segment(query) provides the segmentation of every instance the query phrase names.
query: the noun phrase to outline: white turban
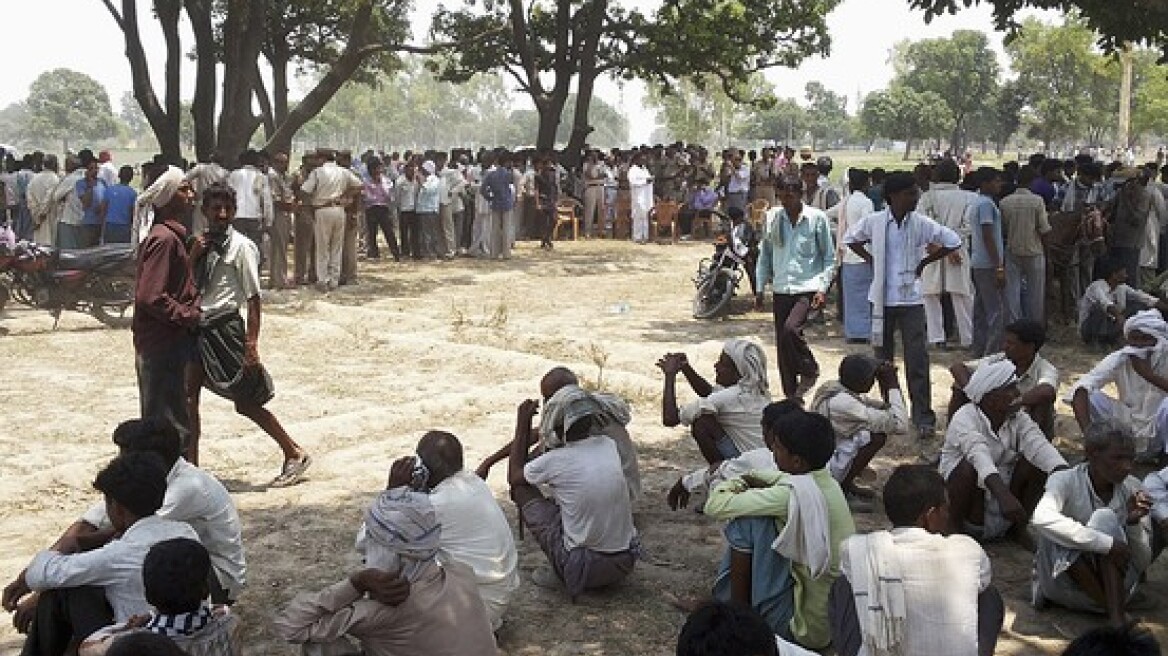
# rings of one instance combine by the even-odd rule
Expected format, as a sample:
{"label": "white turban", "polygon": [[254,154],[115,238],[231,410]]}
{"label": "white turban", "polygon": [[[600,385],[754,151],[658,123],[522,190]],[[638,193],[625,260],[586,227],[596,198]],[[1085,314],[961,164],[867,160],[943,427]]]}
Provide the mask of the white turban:
{"label": "white turban", "polygon": [[[566,385],[560,389],[545,402],[541,415],[540,430],[541,441],[546,449],[557,448],[564,445],[564,437],[575,422],[585,417],[598,417],[601,413],[601,406],[591,394],[577,385]],[[562,427],[562,433],[556,434],[556,426]]]}
{"label": "white turban", "polygon": [[403,486],[384,491],[375,500],[366,514],[365,523],[366,532],[365,548],[368,566],[394,570],[400,564],[403,576],[412,582],[423,566],[436,557],[441,535],[441,527],[428,495]]}
{"label": "white turban", "polygon": [[983,364],[976,369],[963,390],[967,397],[974,403],[979,403],[988,393],[1002,388],[1016,381],[1016,367],[1010,360],[1003,360],[992,364]]}
{"label": "white turban", "polygon": [[180,169],[174,166],[168,166],[167,170],[160,175],[138,198],[138,204],[143,205],[150,203],[156,207],[163,207],[171,201],[184,180],[184,174]]}
{"label": "white turban", "polygon": [[1137,312],[1124,323],[1124,334],[1127,338],[1134,330],[1155,338],[1158,343],[1168,342],[1168,322],[1165,322],[1159,310],[1154,309]]}
{"label": "white turban", "polygon": [[744,339],[731,339],[725,343],[723,350],[732,360],[740,376],[737,386],[746,393],[769,396],[769,386],[767,376],[765,351],[755,342]]}
{"label": "white turban", "polygon": [[436,170],[436,166],[434,162],[429,160],[423,161],[422,167],[426,172],[430,174],[434,174]]}

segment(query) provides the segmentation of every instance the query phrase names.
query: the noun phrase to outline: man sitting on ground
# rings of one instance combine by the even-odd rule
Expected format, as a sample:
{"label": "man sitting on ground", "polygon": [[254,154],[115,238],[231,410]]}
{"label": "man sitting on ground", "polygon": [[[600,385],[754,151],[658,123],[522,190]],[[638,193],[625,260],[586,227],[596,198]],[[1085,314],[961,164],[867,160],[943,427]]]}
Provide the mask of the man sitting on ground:
{"label": "man sitting on ground", "polygon": [[[767,446],[745,452],[738,456],[699,468],[679,478],[667,495],[667,502],[672,510],[688,507],[692,492],[712,489],[723,482],[758,470],[778,470],[773,454]],[[770,404],[763,410],[761,426],[773,425],[781,416],[791,412],[803,410],[801,401],[797,399],[785,399]]]}
{"label": "man sitting on ground", "polygon": [[1085,289],[1079,302],[1079,335],[1088,346],[1096,344],[1111,346],[1118,340],[1124,320],[1139,311],[1165,305],[1154,296],[1138,290],[1127,284],[1127,270],[1122,262],[1108,258],[1100,261],[1096,266],[1098,277]]}
{"label": "man sitting on ground", "polygon": [[884,508],[893,526],[891,531],[877,531],[848,538],[841,548],[841,575],[833,585],[829,609],[834,647],[840,656],[854,656],[864,649],[869,654],[896,654],[900,656],[993,656],[1006,609],[1000,593],[991,585],[991,564],[985,552],[972,538],[962,535],[947,536],[949,524],[945,483],[936,471],[925,465],[901,465],[894,470],[883,490]]}
{"label": "man sitting on ground", "polygon": [[[287,641],[303,645],[305,653],[363,653],[373,656],[414,654],[432,656],[495,656],[496,648],[486,610],[480,598],[472,570],[459,563],[437,564],[442,532],[429,496],[401,486],[381,492],[367,513],[366,568],[319,592],[299,594],[277,615],[273,624],[278,635]],[[345,636],[359,640],[362,649],[354,649]]]}
{"label": "man sitting on ground", "polygon": [[967,363],[958,362],[950,367],[954,382],[949,408],[949,417],[953,416],[958,409],[969,401],[962,390],[979,366],[998,363],[1008,360],[1016,367],[1017,385],[1020,396],[1017,403],[1039,426],[1048,439],[1053,438],[1054,418],[1055,414],[1054,403],[1058,386],[1058,370],[1038,353],[1047,339],[1045,327],[1039,321],[1019,320],[1006,326],[1002,352]]}
{"label": "man sitting on ground", "polygon": [[[625,476],[631,500],[636,501],[641,496],[641,486],[637,453],[627,429],[631,416],[628,404],[616,395],[591,391],[590,395],[600,408],[594,420],[601,433],[611,438],[614,442],[621,460],[622,471]],[[562,388],[569,386],[579,387],[578,377],[566,367],[558,366],[548,371],[540,381],[540,395],[545,403]],[[531,440],[539,442],[541,452],[564,445],[563,440],[556,433],[546,414],[542,418],[537,430],[531,429],[534,434]],[[509,442],[482,462],[475,472],[481,479],[486,480],[493,465],[509,457],[513,445]]]}
{"label": "man sitting on ground", "polygon": [[997,539],[1012,531],[1014,537],[1025,545],[1028,539],[1025,528],[1050,473],[1067,467],[1067,463],[1028,415],[1018,411],[1017,400],[1019,396],[1014,363],[1004,361],[979,366],[963,390],[970,401],[952,415],[942,447],[939,471],[945,479],[949,496],[952,533],[966,533],[981,540]]}
{"label": "man sitting on ground", "polygon": [[[1168,440],[1168,334],[1168,324],[1157,310],[1148,310],[1136,314],[1125,322],[1123,330],[1127,346],[1108,355],[1076,383],[1069,399],[1081,430],[1085,431],[1090,424],[1101,418],[1112,417],[1131,426],[1136,437],[1138,451],[1157,458],[1161,455]],[[1102,390],[1112,383],[1119,394],[1115,400]]]}
{"label": "man sitting on ground", "polygon": [[[463,468],[463,448],[457,437],[447,432],[429,430],[419,441],[415,456],[407,456],[394,461],[390,471],[387,489],[405,486],[428,495],[441,529],[438,560],[442,565],[452,562],[462,563],[473,571],[493,629],[497,631],[503,622],[503,615],[513,594],[519,588],[518,557],[510,526],[491,490],[481,478]],[[365,543],[366,526],[358,539],[359,551]]]}
{"label": "man sitting on ground", "polygon": [[[812,410],[828,418],[834,430],[835,449],[827,468],[842,487],[850,508],[855,512],[871,512],[872,506],[870,500],[876,496],[874,491],[860,486],[855,482],[875,455],[886,443],[888,434],[907,434],[909,425],[908,410],[901,392],[895,366],[888,362],[881,362],[861,354],[850,354],[841,361],[839,368],[839,380],[826,382],[818,388],[811,404]],[[878,380],[883,401],[870,398],[867,394]]]}
{"label": "man sitting on ground", "polygon": [[715,599],[746,604],[761,614],[774,632],[809,649],[822,649],[830,643],[827,613],[829,589],[839,573],[839,544],[856,530],[841,489],[826,467],[835,446],[831,423],[819,414],[796,411],[780,416],[774,424],[764,427],[766,443],[772,451],[779,471],[758,471],[724,482],[712,491],[704,509],[708,516],[729,522],[725,530],[729,550],[721,565],[714,589]]}
{"label": "man sitting on ground", "polygon": [[134,615],[149,612],[149,605],[144,595],[141,571],[146,552],[155,544],[173,538],[197,539],[196,533],[188,524],[158,517],[154,514],[163,503],[166,487],[166,471],[160,458],[150,453],[129,453],[113,459],[95,478],[94,487],[103,493],[113,529],[120,537],[92,550],[83,550],[80,539],[64,540],[57,548],[40,552],[14,582],[5,588],[2,601],[4,610],[13,611],[22,597],[33,591],[40,593],[32,621],[16,628],[28,634],[22,656],[61,656],[93,632],[114,622],[124,622]]}
{"label": "man sitting on ground", "polygon": [[1150,498],[1153,504],[1150,513],[1152,520],[1152,557],[1154,561],[1168,544],[1168,467],[1157,471],[1153,471],[1146,476],[1143,482],[1143,488]]}
{"label": "man sitting on ground", "polygon": [[[765,354],[759,344],[743,339],[731,339],[725,343],[722,353],[714,365],[715,385],[709,383],[693,369],[684,353],[667,353],[656,364],[665,374],[662,402],[662,418],[665,426],[672,427],[682,424],[692,427],[692,436],[703,456],[710,465],[763,446],[761,423],[762,411],[771,402],[767,378]],[[699,398],[679,408],[676,398],[676,379],[678,373],[682,373]]]}
{"label": "man sitting on ground", "polygon": [[[568,386],[555,393],[544,405],[544,418],[565,446],[548,450],[528,461],[532,443],[530,426],[538,407],[538,401],[528,399],[519,405],[508,470],[510,496],[520,510],[522,521],[531,530],[552,567],[537,569],[532,578],[539,586],[556,587],[562,582],[573,602],[584,590],[608,586],[622,581],[632,570],[635,562],[636,530],[633,524],[628,489],[614,442],[594,428],[602,407],[587,393],[574,386]],[[539,485],[550,488],[553,499],[544,498]]]}
{"label": "man sitting on ground", "polygon": [[105,627],[89,637],[80,645],[79,656],[103,656],[115,644],[137,633],[152,633],[168,637],[186,653],[195,656],[241,656],[239,619],[224,606],[212,607],[208,602],[211,562],[207,550],[196,540],[177,538],[158,543],[149,550],[142,565],[142,576],[145,595],[153,610],[150,614],[134,616],[124,624]]}
{"label": "man sitting on ground", "polygon": [[[213,575],[208,581],[212,601],[219,604],[231,604],[237,598],[246,581],[246,565],[242,543],[240,520],[232,498],[224,486],[210,474],[192,465],[180,456],[180,438],[174,424],[154,418],[125,420],[114,431],[113,440],[122,455],[129,453],[152,453],[158,455],[167,468],[165,496],[162,505],[155,514],[160,518],[188,523],[211,555]],[[104,502],[98,502],[67,529],[52,549],[60,550],[70,545],[79,545],[82,551],[108,544],[116,535]],[[30,618],[38,599],[34,593],[21,601],[17,616]]]}
{"label": "man sitting on ground", "polygon": [[1112,626],[1119,627],[1127,622],[1126,609],[1151,561],[1149,509],[1153,506],[1151,498],[1140,489],[1140,481],[1131,475],[1135,453],[1135,441],[1131,430],[1119,420],[1107,419],[1091,423],[1084,435],[1087,462],[1051,476],[1031,521],[1039,537],[1034,569],[1033,604],[1041,610],[1048,600],[1070,609],[1106,613]]}

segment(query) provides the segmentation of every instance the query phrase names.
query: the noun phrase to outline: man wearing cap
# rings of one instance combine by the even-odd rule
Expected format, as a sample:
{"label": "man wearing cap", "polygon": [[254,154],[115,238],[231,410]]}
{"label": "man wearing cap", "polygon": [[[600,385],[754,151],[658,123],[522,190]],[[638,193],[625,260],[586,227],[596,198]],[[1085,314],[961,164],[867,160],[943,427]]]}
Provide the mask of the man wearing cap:
{"label": "man wearing cap", "polygon": [[318,154],[323,160],[322,164],[313,170],[301,187],[301,193],[308,198],[308,202],[314,209],[314,239],[316,254],[315,263],[318,289],[325,291],[335,290],[340,283],[346,215],[344,208],[352,197],[364,187],[361,181],[351,170],[337,166],[335,151],[327,150]]}
{"label": "man wearing cap", "polygon": [[822,307],[835,270],[835,247],[828,218],[823,211],[803,204],[800,197],[801,183],[795,178],[784,178],[778,191],[780,206],[768,211],[765,233],[760,243],[756,272],[757,288],[755,307],[762,307],[762,293],[769,281],[773,294],[773,311],[781,386],[784,396],[802,398],[814,385],[819,373],[818,364],[803,335],[803,329],[810,311]]}
{"label": "man wearing cap", "polygon": [[872,306],[872,343],[878,360],[895,361],[895,332],[899,328],[905,355],[905,364],[913,421],[921,438],[931,437],[935,430],[936,417],[931,405],[929,361],[926,343],[926,324],[921,287],[921,273],[930,264],[959,248],[962,242],[958,234],[915,211],[921,191],[910,173],[895,173],[888,176],[884,186],[886,210],[866,216],[844,237],[848,247],[873,266],[873,280],[868,298]]}
{"label": "man wearing cap", "polygon": [[[314,647],[313,653],[355,653],[360,651],[370,656],[425,655],[495,656],[497,650],[488,617],[469,568],[457,562],[439,564],[442,528],[429,496],[402,485],[382,492],[365,514],[366,535],[359,547],[365,553],[365,568],[319,592],[298,594],[273,620],[277,634],[289,642]],[[351,637],[361,643],[358,651],[346,640]]]}
{"label": "man wearing cap", "polygon": [[950,502],[950,519],[953,533],[965,533],[982,540],[998,539],[1010,532],[1020,541],[1026,541],[1025,527],[1041,495],[1048,475],[1068,465],[1028,414],[1019,411],[1016,366],[1009,360],[979,366],[963,389],[970,402],[961,407],[950,419],[941,453],[939,471],[945,479]]}
{"label": "man wearing cap", "polygon": [[154,209],[154,222],[138,248],[137,280],[132,328],[142,418],[157,418],[173,424],[185,444],[188,437],[189,416],[186,403],[184,373],[186,366],[195,356],[196,344],[194,332],[201,319],[200,305],[187,246],[188,234],[182,222],[193,206],[194,192],[178,167],[170,166],[138,198],[139,205],[152,204]]}
{"label": "man wearing cap", "polygon": [[[613,585],[625,579],[634,567],[637,537],[633,522],[628,488],[615,442],[605,435],[597,419],[602,412],[601,406],[586,392],[575,386],[566,386],[546,401],[544,412],[556,436],[564,442],[564,447],[551,449],[528,461],[534,434],[530,426],[538,407],[538,401],[527,400],[518,405],[516,426],[509,460],[508,477],[511,498],[520,509],[523,523],[529,528],[552,565],[535,571],[533,581],[542,587],[557,588],[563,585],[573,603],[585,590]],[[540,489],[541,484],[549,488],[554,500],[545,498]]]}

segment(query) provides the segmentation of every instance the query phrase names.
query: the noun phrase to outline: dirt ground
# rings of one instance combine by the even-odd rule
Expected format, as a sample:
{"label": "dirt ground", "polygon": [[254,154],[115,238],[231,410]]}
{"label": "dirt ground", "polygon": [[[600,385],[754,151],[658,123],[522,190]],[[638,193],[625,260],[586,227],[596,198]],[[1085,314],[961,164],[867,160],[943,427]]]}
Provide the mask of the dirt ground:
{"label": "dirt ground", "polygon": [[[289,489],[267,489],[281,462],[275,444],[218,398],[204,395],[202,464],[231,489],[243,519],[250,581],[238,605],[249,654],[294,654],[270,630],[270,613],[298,591],[322,587],[344,576],[357,562],[351,545],[365,505],[382,486],[393,458],[409,453],[427,428],[448,429],[462,438],[470,468],[510,437],[517,403],[537,394],[537,380],[551,365],[566,364],[595,386],[623,395],[635,406],[631,432],[639,447],[647,496],[636,506],[636,521],[652,562],[641,562],[628,584],[569,606],[564,595],[534,587],[529,573],[544,560],[531,538],[519,544],[524,582],[500,635],[501,652],[511,655],[671,655],[684,616],[667,605],[661,593],[696,594],[710,586],[722,545],[718,524],[691,511],[670,512],[664,494],[680,473],[699,464],[700,454],[684,432],[660,424],[661,375],[653,363],[666,351],[682,350],[709,376],[723,339],[746,336],[765,342],[773,381],[777,379],[770,314],[748,312],[746,298],[736,298],[735,313],[725,321],[699,322],[690,318],[693,270],[709,245],[646,246],[596,241],[558,244],[551,253],[521,243],[512,262],[458,261],[416,265],[362,262],[361,284],[324,296],[307,290],[269,295],[259,350],[276,383],[277,396],[269,406],[316,459],[306,481]],[[108,436],[119,421],[138,414],[130,332],[106,329],[85,314],[66,314],[55,332],[49,313],[11,306],[0,315],[0,357],[7,381],[0,389],[0,404],[6,415],[0,438],[0,574],[6,581],[96,499],[89,482],[114,451]],[[1007,598],[1008,614],[998,654],[1057,654],[1069,639],[1100,620],[1053,609],[1037,614],[1028,604],[1029,554],[1010,544],[989,545],[996,583]],[[1084,351],[1066,329],[1057,329],[1046,353],[1062,371],[1063,389],[1102,356]],[[825,379],[848,351],[832,320],[810,330]],[[881,482],[896,464],[917,460],[918,448],[902,437],[873,464]],[[945,408],[950,378],[945,369],[959,354],[933,355],[933,403],[938,412]],[[1065,407],[1060,405],[1059,442],[1074,463],[1078,432]],[[1166,599],[1168,576],[1161,561],[1148,574],[1151,596]],[[513,523],[516,515],[505,494],[505,475],[500,464],[488,479]],[[0,628],[0,653],[17,653],[20,638],[6,621]],[[1167,645],[1164,606],[1142,615]],[[862,529],[887,525],[879,514],[856,517]]]}

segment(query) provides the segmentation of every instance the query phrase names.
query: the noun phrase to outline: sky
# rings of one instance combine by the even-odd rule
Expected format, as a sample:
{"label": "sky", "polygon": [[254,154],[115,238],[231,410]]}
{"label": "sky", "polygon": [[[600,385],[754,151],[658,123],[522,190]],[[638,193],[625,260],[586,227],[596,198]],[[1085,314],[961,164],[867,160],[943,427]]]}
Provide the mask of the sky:
{"label": "sky", "polygon": [[[943,16],[926,25],[922,13],[910,10],[905,0],[844,0],[828,18],[832,47],[830,57],[808,59],[798,69],[773,69],[766,74],[780,96],[801,99],[806,82],[817,80],[849,98],[849,109],[854,111],[857,96],[886,87],[893,74],[888,55],[896,41],[950,36],[957,29],[973,29],[987,32],[1004,68],[1007,63],[1002,49],[1002,35],[994,33],[989,7],[977,6],[953,16]],[[9,53],[27,53],[24,61],[7,66],[0,87],[0,108],[25,98],[32,81],[42,72],[63,67],[86,73],[106,86],[116,113],[123,94],[131,88],[129,67],[125,58],[122,35],[101,0],[39,0],[35,2],[4,0],[4,30]],[[651,115],[643,111],[644,86],[636,82],[621,85],[602,80],[597,94],[629,115],[633,142],[646,141],[656,126]],[[144,14],[141,23],[146,50],[151,55],[152,75],[160,81],[164,49],[161,36],[153,20]],[[414,15],[415,32],[423,35],[431,12],[420,8]],[[188,62],[183,72],[184,99],[193,93],[193,66]],[[643,6],[652,0],[629,0],[630,4]],[[418,0],[419,7],[434,7],[428,0]],[[516,98],[516,107],[529,106],[523,98]],[[145,1],[138,4],[147,9],[151,2]],[[156,80],[156,90],[161,93],[161,82]],[[1051,13],[1038,15],[1053,20]],[[189,32],[184,43],[190,43]]]}

